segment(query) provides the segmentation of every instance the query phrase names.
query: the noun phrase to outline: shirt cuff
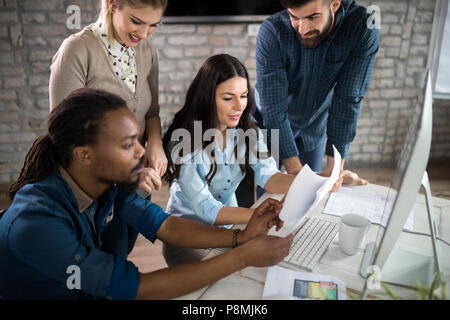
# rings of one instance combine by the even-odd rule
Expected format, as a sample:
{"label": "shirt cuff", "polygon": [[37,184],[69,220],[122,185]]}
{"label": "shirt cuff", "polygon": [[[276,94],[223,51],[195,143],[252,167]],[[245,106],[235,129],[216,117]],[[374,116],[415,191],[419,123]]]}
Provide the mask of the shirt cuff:
{"label": "shirt cuff", "polygon": [[338,144],[340,143],[334,143],[328,139],[326,144],[326,148],[325,152],[327,156],[333,157],[334,153],[333,146],[334,145],[341,155],[342,159],[344,159],[348,157],[349,148],[350,144],[348,143],[344,143]]}
{"label": "shirt cuff", "polygon": [[116,257],[115,268],[111,279],[111,283],[109,291],[109,297],[114,300],[132,300],[136,298],[138,288],[140,283],[140,279],[138,271],[135,265],[131,262],[125,260],[119,257]]}
{"label": "shirt cuff", "polygon": [[219,212],[224,206],[221,202],[217,201],[212,201],[208,199],[201,204],[201,213],[200,218],[206,223],[213,226],[217,218]]}
{"label": "shirt cuff", "polygon": [[274,159],[270,157],[269,158],[261,160],[260,165],[254,169],[255,173],[255,183],[262,188],[264,188],[268,180],[274,175],[280,172],[278,168]]}
{"label": "shirt cuff", "polygon": [[[268,174],[263,174],[259,176],[258,180],[255,179],[256,184],[262,188],[265,188],[265,186],[269,179],[276,174],[280,172],[279,170],[275,170]],[[267,168],[263,168],[262,170],[267,170]]]}

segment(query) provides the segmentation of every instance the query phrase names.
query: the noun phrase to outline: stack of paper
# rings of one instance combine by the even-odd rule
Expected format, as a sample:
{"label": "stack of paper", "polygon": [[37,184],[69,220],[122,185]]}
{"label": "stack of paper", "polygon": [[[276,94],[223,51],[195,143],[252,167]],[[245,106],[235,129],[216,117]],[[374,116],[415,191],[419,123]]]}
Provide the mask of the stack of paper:
{"label": "stack of paper", "polygon": [[275,226],[269,231],[269,235],[274,235],[284,237],[293,231],[299,226],[303,219],[329,192],[338,180],[341,166],[341,155],[333,145],[334,153],[334,166],[330,177],[322,177],[313,172],[308,165],[305,165],[297,175],[290,187],[287,194],[279,218],[284,221],[284,226],[279,231],[275,231]]}

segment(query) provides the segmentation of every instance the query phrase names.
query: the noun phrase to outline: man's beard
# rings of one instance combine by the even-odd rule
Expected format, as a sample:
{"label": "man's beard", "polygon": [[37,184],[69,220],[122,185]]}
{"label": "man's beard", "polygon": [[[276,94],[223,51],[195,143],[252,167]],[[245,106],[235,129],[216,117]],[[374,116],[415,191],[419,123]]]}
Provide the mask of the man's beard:
{"label": "man's beard", "polygon": [[[136,192],[140,183],[141,175],[138,175],[137,179],[135,181],[131,182],[123,182],[118,184],[126,193],[130,194]],[[144,155],[138,164],[138,165],[133,168],[131,173],[141,168],[145,161]]]}
{"label": "man's beard", "polygon": [[313,38],[304,39],[299,33],[296,29],[297,38],[304,47],[309,48],[315,48],[327,37],[330,30],[333,26],[333,21],[334,21],[332,12],[330,7],[330,14],[329,19],[326,26],[321,34],[318,30],[315,30],[311,31],[307,34],[310,35],[316,34],[317,35]]}

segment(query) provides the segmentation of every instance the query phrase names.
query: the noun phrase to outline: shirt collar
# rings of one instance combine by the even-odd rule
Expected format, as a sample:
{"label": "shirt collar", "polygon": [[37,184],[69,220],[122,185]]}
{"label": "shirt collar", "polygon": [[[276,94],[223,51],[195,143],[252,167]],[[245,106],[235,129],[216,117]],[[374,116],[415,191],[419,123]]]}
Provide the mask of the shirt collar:
{"label": "shirt collar", "polygon": [[121,45],[118,41],[113,38],[109,41],[106,33],[102,27],[102,24],[103,23],[99,22],[95,24],[94,29],[95,31],[98,35],[100,39],[107,49],[110,54],[115,58],[122,56],[123,54],[127,54],[131,56],[134,55],[135,50],[134,48],[123,45]]}
{"label": "shirt collar", "polygon": [[79,212],[81,213],[88,209],[94,201],[94,200],[89,197],[78,185],[64,168],[60,167],[59,170],[63,179],[69,186],[73,193],[78,204]]}

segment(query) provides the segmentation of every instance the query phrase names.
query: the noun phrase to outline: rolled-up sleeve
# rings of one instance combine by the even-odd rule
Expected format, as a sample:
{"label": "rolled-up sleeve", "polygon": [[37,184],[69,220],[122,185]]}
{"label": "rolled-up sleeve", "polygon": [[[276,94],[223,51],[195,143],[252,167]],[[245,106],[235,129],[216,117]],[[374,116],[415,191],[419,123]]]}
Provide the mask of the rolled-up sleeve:
{"label": "rolled-up sleeve", "polygon": [[109,291],[109,297],[114,300],[130,300],[135,299],[139,285],[140,279],[138,270],[135,265],[131,262],[121,258],[117,256],[115,259],[115,265],[111,280]]}
{"label": "rolled-up sleeve", "polygon": [[122,196],[119,196],[115,208],[115,213],[118,213],[123,220],[129,225],[134,227],[146,238],[153,243],[155,242],[158,230],[164,222],[169,216],[163,211],[161,207],[142,197],[138,194],[136,192],[128,195],[122,192]]}
{"label": "rolled-up sleeve", "polygon": [[181,166],[180,175],[177,181],[180,187],[180,197],[185,203],[189,205],[195,214],[205,223],[211,225],[215,223],[218,214],[224,205],[223,203],[215,199],[209,190],[207,183],[204,179],[201,178],[197,169],[197,164],[185,164]]}

